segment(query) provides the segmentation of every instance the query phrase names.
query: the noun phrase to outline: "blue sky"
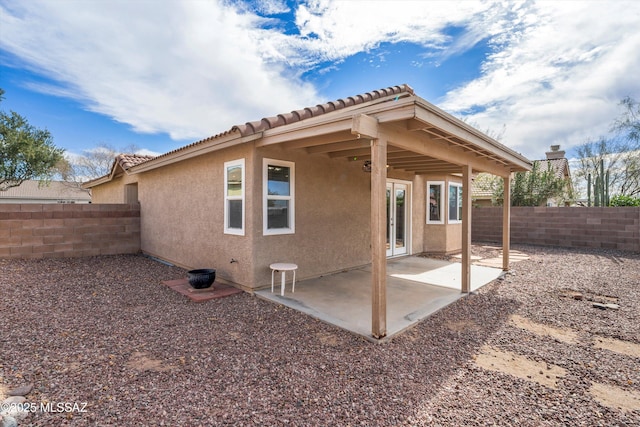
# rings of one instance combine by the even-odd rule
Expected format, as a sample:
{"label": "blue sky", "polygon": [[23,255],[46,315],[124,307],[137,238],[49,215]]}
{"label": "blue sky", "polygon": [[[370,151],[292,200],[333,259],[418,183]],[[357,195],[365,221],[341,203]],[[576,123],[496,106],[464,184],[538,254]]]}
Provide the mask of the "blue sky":
{"label": "blue sky", "polygon": [[501,142],[532,159],[543,158],[550,145],[559,144],[570,153],[579,144],[606,134],[612,121],[622,112],[617,104],[625,95],[640,99],[640,30],[640,3],[632,1],[532,1],[522,2],[462,1],[298,1],[262,0],[253,2],[200,0],[18,1],[0,0],[0,86],[7,92],[0,108],[25,115],[32,125],[51,130],[55,143],[75,155],[104,143],[120,149],[134,144],[145,152],[162,153],[259,118],[402,83],[410,84],[418,95],[493,136],[501,134]]}

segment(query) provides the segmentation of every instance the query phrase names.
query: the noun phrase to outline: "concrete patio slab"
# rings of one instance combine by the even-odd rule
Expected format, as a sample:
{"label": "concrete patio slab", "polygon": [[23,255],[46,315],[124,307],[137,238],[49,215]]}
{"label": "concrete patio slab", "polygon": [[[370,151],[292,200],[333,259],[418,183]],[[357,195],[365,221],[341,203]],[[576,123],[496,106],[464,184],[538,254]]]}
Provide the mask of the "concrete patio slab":
{"label": "concrete patio slab", "polygon": [[[387,339],[414,325],[423,319],[464,296],[460,289],[461,277],[461,264],[415,256],[388,260],[387,265]],[[257,296],[303,312],[321,320],[373,340],[371,336],[371,266],[361,268],[316,278],[296,282],[295,294],[291,292],[290,283],[287,284],[285,295],[280,297],[278,288],[272,294],[270,288],[257,291]],[[502,273],[501,269],[477,266],[472,266],[471,274],[472,290],[475,290],[499,277]]]}

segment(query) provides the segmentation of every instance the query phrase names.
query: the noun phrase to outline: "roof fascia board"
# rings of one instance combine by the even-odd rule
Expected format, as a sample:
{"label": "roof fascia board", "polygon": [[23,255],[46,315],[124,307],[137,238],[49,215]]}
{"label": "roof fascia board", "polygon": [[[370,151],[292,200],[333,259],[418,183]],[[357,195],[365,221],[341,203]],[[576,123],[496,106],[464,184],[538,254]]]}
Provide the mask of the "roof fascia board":
{"label": "roof fascia board", "polygon": [[347,131],[351,131],[352,118],[356,113],[377,116],[377,113],[388,110],[392,110],[411,105],[415,102],[416,96],[407,96],[396,99],[397,95],[391,95],[386,97],[334,111],[287,125],[279,126],[275,128],[264,131],[262,140],[256,142],[257,147],[272,145],[299,139],[312,137],[334,132]]}
{"label": "roof fascia board", "polygon": [[499,164],[496,162],[479,157],[471,152],[465,152],[461,147],[451,146],[443,141],[435,140],[424,135],[419,135],[387,125],[379,131],[387,137],[389,144],[403,149],[458,165],[462,168],[463,164],[469,164],[476,170],[488,172],[500,176],[508,176],[512,172],[512,168]]}
{"label": "roof fascia board", "polygon": [[112,180],[112,175],[110,174],[111,175],[106,175],[104,176],[81,184],[81,187],[85,189],[89,189],[95,186],[108,182]]}
{"label": "roof fascia board", "polygon": [[415,102],[420,108],[416,108],[416,113],[415,118],[421,122],[434,126],[448,133],[470,142],[484,150],[498,154],[521,167],[525,170],[530,170],[532,165],[530,161],[523,156],[514,151],[477,130],[471,126],[447,113],[435,106],[420,98]]}
{"label": "roof fascia board", "polygon": [[174,163],[189,159],[197,156],[231,147],[240,144],[256,140],[262,137],[262,133],[258,133],[244,137],[242,137],[237,133],[230,135],[226,135],[222,137],[213,139],[175,152],[168,155],[153,159],[130,168],[129,170],[131,174],[134,174],[148,171]]}

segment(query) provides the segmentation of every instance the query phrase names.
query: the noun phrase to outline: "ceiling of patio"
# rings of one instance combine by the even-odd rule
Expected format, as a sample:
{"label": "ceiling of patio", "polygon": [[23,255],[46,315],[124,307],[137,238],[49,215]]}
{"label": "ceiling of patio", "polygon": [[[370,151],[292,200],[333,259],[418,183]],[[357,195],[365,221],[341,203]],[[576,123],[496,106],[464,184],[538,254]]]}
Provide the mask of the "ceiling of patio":
{"label": "ceiling of patio", "polygon": [[[311,154],[323,154],[333,158],[344,158],[350,161],[364,162],[371,159],[370,141],[353,134],[349,131],[342,131],[318,137],[311,137],[282,144],[288,149],[302,149]],[[407,120],[400,126],[394,126],[399,130],[419,137],[429,144],[444,146],[451,151],[463,153],[470,153],[479,158],[491,161],[498,167],[509,167],[506,161],[495,154],[468,142],[456,136],[417,120]],[[396,146],[389,141],[387,151],[387,165],[394,169],[416,174],[450,174],[461,173],[464,160],[458,164],[439,159],[431,156],[418,153]]]}

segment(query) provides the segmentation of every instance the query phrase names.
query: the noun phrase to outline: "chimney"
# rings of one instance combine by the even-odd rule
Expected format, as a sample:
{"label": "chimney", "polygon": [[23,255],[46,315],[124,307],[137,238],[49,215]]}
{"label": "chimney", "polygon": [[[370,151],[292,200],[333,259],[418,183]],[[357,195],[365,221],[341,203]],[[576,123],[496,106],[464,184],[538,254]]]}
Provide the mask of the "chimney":
{"label": "chimney", "polygon": [[560,145],[551,145],[551,151],[545,153],[546,155],[547,160],[561,159],[565,158],[565,151],[561,151],[560,149]]}

